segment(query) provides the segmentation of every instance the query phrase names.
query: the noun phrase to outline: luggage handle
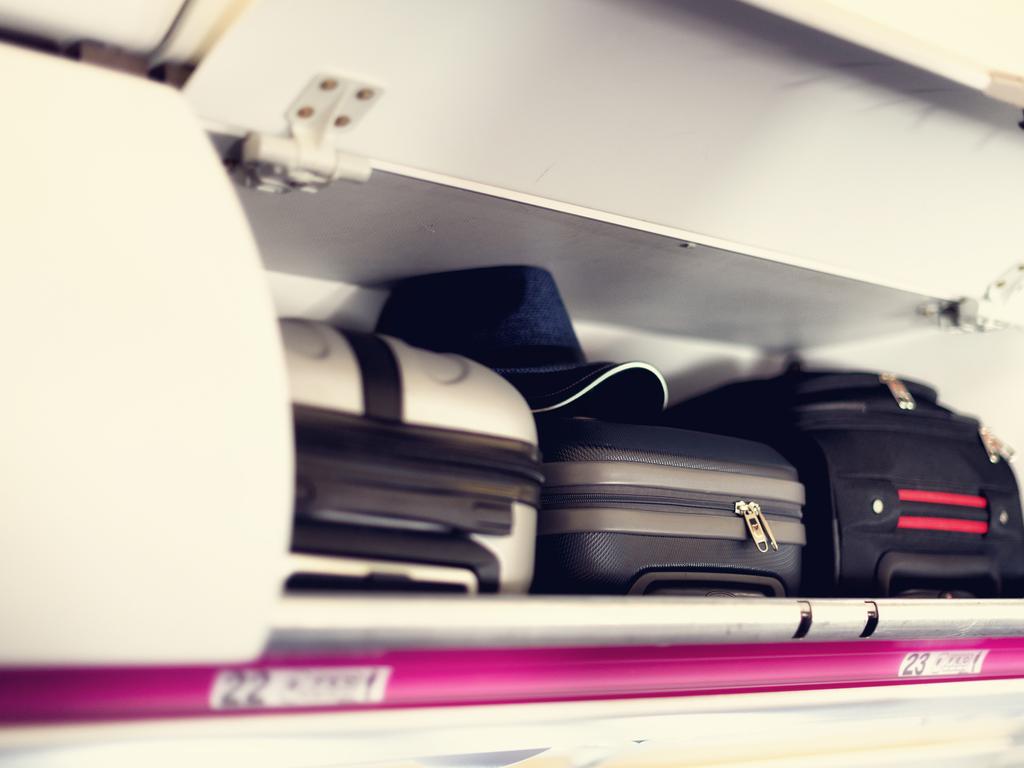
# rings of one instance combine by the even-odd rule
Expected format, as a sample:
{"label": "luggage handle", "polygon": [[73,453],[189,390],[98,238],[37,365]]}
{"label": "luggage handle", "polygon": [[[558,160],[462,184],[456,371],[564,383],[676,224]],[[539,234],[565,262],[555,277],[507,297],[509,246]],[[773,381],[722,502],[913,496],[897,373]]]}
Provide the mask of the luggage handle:
{"label": "luggage handle", "polygon": [[712,571],[686,571],[664,570],[645,573],[636,579],[627,594],[654,595],[716,593],[723,593],[718,597],[737,590],[743,592],[751,591],[762,594],[767,597],[783,597],[787,593],[782,583],[776,578],[751,574],[742,574]]}
{"label": "luggage handle", "polygon": [[400,487],[386,488],[379,485],[362,485],[357,482],[317,478],[301,471],[296,481],[296,517],[338,522],[354,521],[358,524],[367,524],[370,518],[376,518],[379,523],[390,521],[389,527],[399,528],[424,525],[448,528],[459,532],[506,536],[512,533],[516,501],[509,499],[488,498],[450,490],[413,489]]}
{"label": "luggage handle", "polygon": [[878,580],[885,596],[891,596],[893,583],[897,580],[941,581],[948,591],[954,590],[964,582],[983,580],[990,582],[995,597],[1001,593],[1001,576],[989,557],[977,555],[939,555],[890,551],[886,553],[879,562],[877,570]]}

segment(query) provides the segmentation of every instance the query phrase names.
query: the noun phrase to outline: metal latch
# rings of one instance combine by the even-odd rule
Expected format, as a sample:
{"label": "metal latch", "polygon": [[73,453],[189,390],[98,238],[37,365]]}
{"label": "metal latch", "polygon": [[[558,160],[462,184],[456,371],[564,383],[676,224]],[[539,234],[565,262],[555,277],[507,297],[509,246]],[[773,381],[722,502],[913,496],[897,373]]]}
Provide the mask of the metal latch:
{"label": "metal latch", "polygon": [[954,302],[933,302],[921,308],[922,314],[937,318],[940,326],[957,329],[966,332],[984,332],[1024,327],[1024,302],[1017,297],[1024,287],[1024,263],[1019,263],[1006,271],[990,284],[982,298],[967,298]]}
{"label": "metal latch", "polygon": [[914,410],[916,407],[916,402],[905,383],[893,374],[889,373],[882,373],[879,377],[880,382],[886,385],[893,397],[896,401],[900,409],[907,410]]}
{"label": "metal latch", "polygon": [[289,137],[250,132],[242,143],[238,172],[243,183],[258,190],[273,193],[283,193],[295,190],[315,192],[339,179],[364,182],[370,177],[372,170],[369,159],[338,150],[335,143],[353,129],[380,98],[383,92],[380,86],[334,74],[319,74],[310,81],[291,105],[286,115],[290,131]]}

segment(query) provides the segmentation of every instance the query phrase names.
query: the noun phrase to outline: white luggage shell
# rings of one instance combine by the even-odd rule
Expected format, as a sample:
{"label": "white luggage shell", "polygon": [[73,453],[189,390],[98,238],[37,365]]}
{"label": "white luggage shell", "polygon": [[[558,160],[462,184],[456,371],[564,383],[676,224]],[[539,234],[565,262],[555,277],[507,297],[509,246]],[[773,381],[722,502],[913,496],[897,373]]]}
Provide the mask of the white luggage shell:
{"label": "white luggage shell", "polygon": [[[394,358],[401,392],[400,426],[425,429],[443,442],[447,435],[494,438],[536,455],[536,429],[529,407],[518,391],[496,373],[464,357],[423,351],[391,337],[377,336]],[[377,382],[370,383],[349,338],[328,325],[287,319],[281,323],[294,406],[373,420],[365,395]],[[501,591],[526,592],[532,579],[537,511],[535,504],[516,500],[511,505],[511,531],[506,536],[472,532],[468,537],[497,558]],[[295,568],[305,574],[395,575],[397,567],[405,579],[420,583],[465,585],[470,592],[477,591],[476,581],[459,572],[441,574],[441,564],[420,561],[401,564],[368,557],[346,556],[347,563],[342,567],[334,556],[320,556],[316,566],[306,553]],[[397,525],[385,512],[377,521],[350,508],[330,509],[330,515],[364,525]],[[437,472],[446,473],[442,445]],[[303,447],[299,440],[300,466]]]}

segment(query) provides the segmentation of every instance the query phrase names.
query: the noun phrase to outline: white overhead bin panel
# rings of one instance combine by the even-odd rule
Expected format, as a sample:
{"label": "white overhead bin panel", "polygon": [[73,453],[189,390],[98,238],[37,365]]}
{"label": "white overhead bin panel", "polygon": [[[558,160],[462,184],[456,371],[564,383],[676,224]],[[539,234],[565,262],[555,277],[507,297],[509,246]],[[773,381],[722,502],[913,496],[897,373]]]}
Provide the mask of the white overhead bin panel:
{"label": "white overhead bin panel", "polygon": [[85,40],[94,40],[141,54],[148,53],[157,47],[170,29],[182,6],[182,0],[92,0],[86,3],[70,3],[65,0],[1,0],[0,5],[0,29],[31,35],[62,45]]}
{"label": "white overhead bin panel", "polygon": [[[314,194],[271,195],[243,187],[239,191],[266,264],[271,270],[375,287],[412,274],[523,262],[545,267],[553,273],[575,319],[782,350],[887,334],[929,324],[919,313],[929,297],[752,257],[741,252],[694,243],[668,233],[650,232],[380,171],[364,185],[337,183]],[[356,305],[373,325],[377,308]]]}
{"label": "white overhead bin panel", "polygon": [[1024,107],[1024,51],[1020,43],[1020,33],[1024,26],[1024,6],[1016,0],[976,0],[968,4],[957,0],[780,0],[744,0],[749,3],[915,65],[1019,107]]}
{"label": "white overhead bin panel", "polygon": [[[215,45],[186,86],[187,97],[212,129],[286,136],[290,111],[313,77],[325,72],[379,84],[386,92],[367,114],[334,136],[335,147],[385,170],[736,252],[941,297],[981,296],[990,282],[1016,263],[1024,232],[1023,137],[1016,109],[948,80],[737,2],[614,2],[610,0],[528,0],[485,4],[468,0],[349,2],[263,0],[252,5]],[[340,208],[318,235],[343,245],[351,222]],[[300,231],[289,244],[274,241],[278,253],[309,251]],[[624,244],[621,254],[626,277],[644,266]],[[385,227],[378,230],[380,250],[394,246]],[[339,245],[338,259],[359,259]],[[572,249],[571,241],[550,248]]]}
{"label": "white overhead bin panel", "polygon": [[86,40],[140,57],[152,66],[167,62],[185,63],[197,61],[252,0],[96,0],[86,3],[69,3],[62,0],[0,0],[0,30],[15,37],[23,36],[61,49]]}
{"label": "white overhead bin panel", "polygon": [[21,664],[170,663],[253,658],[262,649],[288,546],[293,480],[289,399],[277,325],[255,244],[217,156],[179,93],[159,83],[0,44],[0,99],[20,117],[0,125],[0,142],[3,278],[0,282],[0,345],[3,355],[0,515],[0,667]]}

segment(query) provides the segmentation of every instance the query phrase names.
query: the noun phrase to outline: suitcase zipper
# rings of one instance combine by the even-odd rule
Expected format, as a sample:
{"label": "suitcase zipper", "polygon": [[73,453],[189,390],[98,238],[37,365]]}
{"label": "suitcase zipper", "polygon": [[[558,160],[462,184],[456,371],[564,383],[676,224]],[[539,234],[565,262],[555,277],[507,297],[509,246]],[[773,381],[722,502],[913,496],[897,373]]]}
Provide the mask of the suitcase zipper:
{"label": "suitcase zipper", "polygon": [[767,553],[770,545],[773,550],[778,551],[779,547],[766,517],[762,511],[761,506],[756,502],[749,502],[741,500],[735,503],[734,512],[743,518],[758,551],[762,553]]}
{"label": "suitcase zipper", "polygon": [[879,377],[880,382],[886,385],[901,410],[914,410],[916,407],[916,401],[903,381],[891,373],[881,373]]}
{"label": "suitcase zipper", "polygon": [[1014,449],[995,435],[992,432],[987,426],[980,426],[978,433],[988,455],[990,462],[994,464],[999,462],[1000,458],[1008,462],[1012,461],[1016,453]]}
{"label": "suitcase zipper", "polygon": [[440,428],[381,421],[327,411],[307,406],[294,406],[295,441],[301,448],[323,452],[340,457],[351,456],[362,459],[368,456],[385,456],[389,459],[438,469],[443,466],[451,467],[454,471],[467,470],[513,476],[532,485],[543,482],[537,447],[533,445],[499,437]]}
{"label": "suitcase zipper", "polygon": [[890,381],[903,387],[918,406],[923,402],[939,407],[937,392],[929,386],[917,381],[909,381],[893,374],[885,372],[873,373],[861,373],[818,376],[801,382],[797,382],[795,392],[797,400],[816,399],[831,395],[847,399],[852,395],[843,393],[850,393],[858,391],[871,392],[872,398],[877,394],[879,383],[888,386]]}
{"label": "suitcase zipper", "polygon": [[[807,430],[836,428],[847,429],[896,429],[901,432],[956,439],[973,440],[979,438],[990,462],[995,464],[1002,460],[1012,462],[1016,454],[1015,449],[999,438],[987,427],[970,418],[955,416],[937,416],[918,413],[914,419],[901,420],[897,425],[891,420],[898,417],[894,414],[884,414],[870,413],[867,403],[859,402],[820,404],[800,407],[795,410],[800,414],[798,423],[800,427]],[[850,413],[856,413],[855,421],[849,418]]]}
{"label": "suitcase zipper", "polygon": [[[756,548],[762,553],[767,553],[771,549],[778,552],[779,547],[765,511],[760,503],[743,500],[733,502],[724,500],[692,499],[689,503],[697,503],[702,509],[719,510],[729,510],[743,519]],[[632,495],[626,494],[613,495],[596,493],[569,493],[551,494],[547,493],[542,496],[541,509],[569,508],[592,505],[609,506],[621,506],[641,504],[681,507],[681,499],[669,496],[648,496],[637,494]],[[786,514],[775,508],[772,512],[780,517],[792,517],[799,520],[800,514]]]}
{"label": "suitcase zipper", "polygon": [[[547,509],[559,509],[594,506],[609,507],[644,505],[686,507],[698,509],[735,512],[735,497],[712,498],[696,495],[649,494],[624,492],[608,493],[597,491],[580,491],[554,492],[545,488],[541,498],[541,507]],[[778,503],[762,505],[762,510],[781,518],[801,519],[799,504]]]}
{"label": "suitcase zipper", "polygon": [[797,409],[799,415],[798,426],[804,429],[877,429],[907,432],[932,436],[976,439],[978,435],[977,421],[963,417],[935,416],[918,413],[912,418],[903,418],[891,413],[872,413],[866,403],[835,403],[801,407]]}

